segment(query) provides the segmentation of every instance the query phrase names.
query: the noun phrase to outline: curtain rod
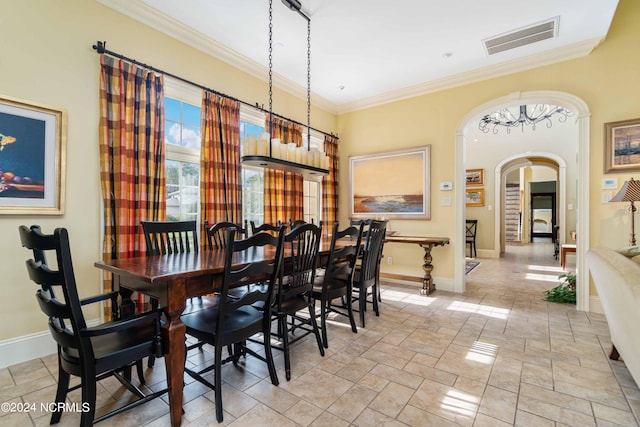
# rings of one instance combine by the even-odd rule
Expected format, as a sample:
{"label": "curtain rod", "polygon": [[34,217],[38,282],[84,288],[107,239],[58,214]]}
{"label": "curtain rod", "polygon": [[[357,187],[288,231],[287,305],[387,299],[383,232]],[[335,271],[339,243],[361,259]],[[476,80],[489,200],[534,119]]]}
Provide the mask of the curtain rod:
{"label": "curtain rod", "polygon": [[[106,54],[110,56],[128,61],[134,64],[155,72],[165,75],[196,87],[230,99],[259,110],[268,114],[269,111],[260,106],[258,103],[253,104],[228,95],[176,75],[154,67],[117,53],[110,51],[106,49],[106,41],[96,41],[98,42],[91,47],[100,54]],[[272,113],[272,115],[307,128],[307,125],[276,113]],[[333,133],[329,133],[310,127],[309,128],[324,135],[339,139],[339,137]]]}

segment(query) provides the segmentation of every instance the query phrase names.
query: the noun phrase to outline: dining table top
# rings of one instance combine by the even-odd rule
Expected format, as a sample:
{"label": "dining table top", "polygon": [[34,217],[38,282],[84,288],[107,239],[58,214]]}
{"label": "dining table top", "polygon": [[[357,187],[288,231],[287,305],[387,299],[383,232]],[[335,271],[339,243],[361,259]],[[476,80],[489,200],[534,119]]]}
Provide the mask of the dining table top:
{"label": "dining table top", "polygon": [[[102,260],[94,263],[95,267],[117,274],[141,280],[151,284],[155,283],[171,281],[177,278],[186,279],[197,276],[208,275],[221,275],[224,271],[225,252],[224,248],[215,248],[194,252],[159,255],[143,256],[125,259]],[[271,260],[275,257],[275,249],[271,247],[265,248],[256,248],[250,251],[243,251],[235,254],[231,264],[239,267],[243,265],[258,261]],[[328,255],[331,243],[331,236],[322,235],[318,251],[320,257]],[[337,247],[348,245],[353,240],[341,239],[336,242]],[[283,256],[287,256],[286,248]]]}

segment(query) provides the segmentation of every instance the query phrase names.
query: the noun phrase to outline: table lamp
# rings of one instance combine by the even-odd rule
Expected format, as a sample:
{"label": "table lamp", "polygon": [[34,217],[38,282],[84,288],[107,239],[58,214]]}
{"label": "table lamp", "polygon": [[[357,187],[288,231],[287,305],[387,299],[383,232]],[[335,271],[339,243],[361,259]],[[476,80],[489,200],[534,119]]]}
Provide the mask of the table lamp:
{"label": "table lamp", "polygon": [[637,209],[634,204],[635,201],[640,201],[640,180],[634,180],[632,177],[630,180],[625,182],[619,191],[609,202],[631,202],[631,229],[630,240],[629,242],[631,246],[635,246],[636,242],[635,233],[634,216]]}

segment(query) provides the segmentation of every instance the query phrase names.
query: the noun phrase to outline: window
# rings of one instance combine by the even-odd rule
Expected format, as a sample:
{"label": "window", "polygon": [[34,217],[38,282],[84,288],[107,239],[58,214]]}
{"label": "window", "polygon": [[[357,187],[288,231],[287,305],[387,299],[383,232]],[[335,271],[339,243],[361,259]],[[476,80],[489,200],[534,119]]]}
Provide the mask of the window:
{"label": "window", "polygon": [[307,222],[312,222],[318,225],[321,218],[319,210],[321,197],[320,196],[321,183],[318,182],[305,180],[304,183],[303,207],[304,211],[303,219]]}
{"label": "window", "polygon": [[[303,193],[304,201],[303,209],[304,211],[304,220],[307,222],[311,222],[318,224],[322,217],[321,212],[322,214],[322,187],[321,182],[311,181],[305,180]],[[310,134],[311,138],[311,142],[310,147],[319,149],[320,151],[324,151],[324,136],[319,132],[311,130]],[[306,129],[303,132],[303,145],[307,145],[307,134]]]}
{"label": "window", "polygon": [[197,220],[199,211],[199,169],[201,138],[200,121],[201,109],[199,105],[200,91],[166,78],[165,83],[165,144],[166,156],[165,163],[167,219],[171,221],[186,220]]}
{"label": "window", "polygon": [[[199,171],[201,136],[200,123],[201,117],[201,90],[170,78],[165,78],[165,110],[166,186],[167,220],[198,220],[199,208]],[[264,173],[262,168],[242,166],[242,182],[243,218],[261,225],[264,221]],[[243,104],[240,107],[240,135],[242,141],[250,134],[259,136],[264,132],[265,112]],[[321,217],[321,183],[312,181],[304,181],[304,221],[318,223]],[[323,137],[321,133],[311,130],[311,146],[323,150]],[[303,133],[303,142],[306,147],[307,134],[305,129]]]}
{"label": "window", "polygon": [[[264,222],[264,176],[263,169],[255,167],[242,166],[242,184],[243,218],[249,221],[254,221],[258,226]],[[240,113],[240,135],[243,142],[248,135],[254,135],[258,137],[266,130],[264,129],[265,117],[264,112],[241,104]]]}
{"label": "window", "polygon": [[[264,220],[264,174],[261,168],[243,166],[242,170],[243,194],[243,217],[248,221],[253,221],[257,224],[262,224]],[[303,190],[303,201],[304,221],[318,223],[321,218],[321,186],[319,182],[305,180]],[[258,137],[265,132],[265,113],[241,104],[240,115],[240,124],[241,140],[252,134]],[[322,134],[311,130],[311,147],[323,151],[324,140]],[[303,146],[307,145],[307,133],[303,130]]]}

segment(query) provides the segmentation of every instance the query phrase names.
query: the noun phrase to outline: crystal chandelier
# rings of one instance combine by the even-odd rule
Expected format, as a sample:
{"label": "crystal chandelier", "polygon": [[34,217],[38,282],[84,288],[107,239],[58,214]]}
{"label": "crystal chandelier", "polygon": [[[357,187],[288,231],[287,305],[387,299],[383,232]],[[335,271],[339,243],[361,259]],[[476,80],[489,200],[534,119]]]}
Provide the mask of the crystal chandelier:
{"label": "crystal chandelier", "polygon": [[573,116],[572,112],[560,106],[545,104],[535,104],[531,105],[521,105],[519,108],[519,115],[517,118],[508,107],[486,115],[481,118],[479,124],[479,128],[482,132],[487,133],[491,130],[495,134],[497,134],[500,126],[505,127],[509,135],[511,128],[520,127],[524,131],[525,124],[535,130],[537,124],[541,122],[545,122],[547,128],[551,128],[553,123],[551,119],[556,114],[560,123],[565,122],[567,118]]}

